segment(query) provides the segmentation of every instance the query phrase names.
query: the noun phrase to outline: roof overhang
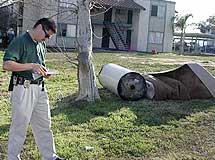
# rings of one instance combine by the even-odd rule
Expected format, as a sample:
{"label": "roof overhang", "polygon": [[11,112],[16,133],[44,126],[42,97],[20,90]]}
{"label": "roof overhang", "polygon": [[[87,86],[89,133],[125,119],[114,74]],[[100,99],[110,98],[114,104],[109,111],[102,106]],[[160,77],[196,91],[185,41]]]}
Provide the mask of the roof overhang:
{"label": "roof overhang", "polygon": [[146,9],[142,6],[138,4],[132,0],[96,0],[96,3],[98,3],[105,6],[110,6],[123,8],[134,9],[144,10]]}
{"label": "roof overhang", "polygon": [[22,1],[20,0],[0,0],[0,8],[10,5],[19,1]]}
{"label": "roof overhang", "polygon": [[[199,38],[204,38],[215,39],[215,35],[211,34],[201,33],[185,33],[185,37],[192,37],[190,38],[194,37]],[[181,35],[181,33],[176,32],[175,31],[174,36],[176,36],[180,37]]]}

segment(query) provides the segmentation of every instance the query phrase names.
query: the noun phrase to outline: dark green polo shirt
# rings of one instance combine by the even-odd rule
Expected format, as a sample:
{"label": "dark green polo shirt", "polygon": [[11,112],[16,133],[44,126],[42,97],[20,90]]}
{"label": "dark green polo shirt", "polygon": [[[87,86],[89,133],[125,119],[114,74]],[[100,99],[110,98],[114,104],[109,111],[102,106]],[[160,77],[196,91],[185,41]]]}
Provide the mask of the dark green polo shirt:
{"label": "dark green polo shirt", "polygon": [[[5,52],[5,54],[3,58],[3,61],[7,61],[9,60],[14,61],[20,63],[36,63],[41,64],[45,66],[45,61],[46,47],[45,42],[37,42],[33,41],[28,32],[27,32],[13,40]],[[18,75],[27,78],[25,79],[33,80],[32,74],[32,70],[28,70],[24,71],[16,72],[11,73],[14,75]]]}

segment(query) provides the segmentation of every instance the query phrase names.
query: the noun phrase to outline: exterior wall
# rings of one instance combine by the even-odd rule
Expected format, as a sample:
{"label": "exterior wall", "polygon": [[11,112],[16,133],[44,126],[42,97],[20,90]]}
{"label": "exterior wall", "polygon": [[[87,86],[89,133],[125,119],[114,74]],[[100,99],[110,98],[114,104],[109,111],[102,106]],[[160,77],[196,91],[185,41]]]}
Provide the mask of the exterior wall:
{"label": "exterior wall", "polygon": [[[131,50],[146,52],[145,51],[151,52],[152,49],[156,49],[160,52],[171,52],[172,48],[172,41],[173,35],[171,25],[171,19],[174,15],[175,11],[175,2],[173,2],[162,0],[133,0],[137,3],[147,9],[138,11],[133,9],[133,16],[131,32]],[[54,15],[58,12],[62,13],[61,12],[63,8],[59,6],[58,2],[55,0],[40,0],[41,3],[34,3],[32,6],[32,1],[36,0],[25,0],[25,3],[23,13],[23,26],[22,31],[25,31],[31,29],[35,22],[39,19],[43,17],[48,17]],[[102,44],[102,36],[103,26],[104,14],[99,14],[98,16],[92,17],[92,21],[94,33],[93,40],[93,44],[95,48],[101,48]],[[58,34],[56,35],[48,41],[48,45],[52,46],[56,46],[56,42],[59,47],[66,47],[73,48],[77,46],[75,37],[62,36]],[[61,24],[76,25],[76,31],[78,30],[77,25],[77,15],[70,16],[72,12],[62,12],[64,13],[54,17],[53,18],[59,26]],[[112,13],[112,22],[116,22],[120,20],[120,22],[127,23],[128,9],[120,9],[123,10],[119,13],[116,8],[113,8]],[[151,5],[157,5],[159,9],[158,10],[158,16],[156,17],[151,16]],[[162,42],[154,42],[152,41],[157,38],[153,38],[153,34],[158,34],[162,35]],[[110,40],[109,48],[116,49],[111,39]],[[76,0],[70,0],[70,2],[76,2]],[[160,16],[159,13],[164,13],[164,15]]]}
{"label": "exterior wall", "polygon": [[[149,13],[150,11],[149,26],[148,43],[147,51],[149,52],[155,49],[159,52],[163,52],[163,38],[165,33],[165,27],[166,9],[166,3],[165,3],[161,1],[157,1],[153,0],[151,3]],[[151,16],[152,5],[158,6],[158,11],[157,16]],[[159,34],[160,34],[162,39],[162,41],[157,40],[155,40],[159,38],[154,35]]]}
{"label": "exterior wall", "polygon": [[76,26],[77,22],[77,16],[76,15],[71,13],[70,11],[66,12],[62,12],[68,8],[59,7],[58,12],[63,14],[58,14],[57,19],[57,20],[58,25],[60,23],[71,24],[75,24]]}
{"label": "exterior wall", "polygon": [[[69,9],[63,5],[67,5],[63,3],[61,7],[59,3],[58,6],[58,13],[61,13],[57,15],[57,21],[58,31],[56,37],[56,42],[58,46],[65,49],[66,48],[76,48],[77,44],[77,26],[77,17],[76,15],[71,13],[70,11],[64,12],[64,11]],[[62,34],[62,30],[59,28],[62,28],[63,25],[67,25],[65,26],[67,29],[68,25],[71,25],[76,27],[76,32],[74,37]],[[67,30],[66,28],[66,32],[68,32]]]}
{"label": "exterior wall", "polygon": [[[11,4],[7,6],[1,7],[0,10],[1,15],[0,16],[1,20],[0,18],[0,30],[1,32],[5,32],[6,33],[9,28],[16,26],[16,21],[15,21],[17,17],[15,13],[16,13],[17,9],[17,3],[12,3],[14,4]],[[16,28],[12,28],[15,30],[16,30]]]}
{"label": "exterior wall", "polygon": [[104,14],[99,14],[95,16],[91,16],[91,20],[93,24],[99,25],[103,25],[104,18]]}
{"label": "exterior wall", "polygon": [[101,48],[102,44],[102,36],[103,26],[99,25],[98,25],[93,28],[95,28],[93,32],[93,47],[96,48]]}
{"label": "exterior wall", "polygon": [[[57,6],[58,6],[56,1],[54,0],[40,0],[40,3],[36,2],[33,0],[26,0],[24,1],[23,16],[23,25],[22,32],[24,32],[28,30],[32,29],[33,26],[38,19],[45,17],[50,17],[56,14],[58,10]],[[54,35],[49,41],[48,39],[47,45],[52,46],[54,46],[56,43],[56,35]],[[55,16],[51,18],[55,20],[56,22],[57,20],[57,16]],[[51,4],[53,5],[50,5]]]}
{"label": "exterior wall", "polygon": [[138,38],[139,24],[139,20],[140,12],[134,11],[133,10],[133,15],[132,26],[131,41],[131,48],[129,49],[133,50],[137,50],[138,42]]}
{"label": "exterior wall", "polygon": [[147,51],[148,34],[148,28],[150,12],[149,7],[150,9],[150,0],[136,0],[135,2],[147,9],[145,11],[143,10],[140,11],[139,16],[139,20],[138,20],[136,25],[138,25],[138,31],[136,32],[137,38],[137,51]]}
{"label": "exterior wall", "polygon": [[56,41],[57,45],[58,46],[54,45],[57,47],[60,47],[65,49],[66,48],[74,48],[78,45],[77,44],[76,38],[64,37],[57,37]]}
{"label": "exterior wall", "polygon": [[[138,41],[137,50],[140,51],[144,51],[151,52],[153,48],[154,49],[155,49],[159,52],[171,52],[172,50],[172,44],[173,34],[171,26],[171,19],[174,15],[175,11],[175,2],[166,1],[162,0],[136,0],[136,2],[146,8],[146,10],[140,12],[139,20],[138,33]],[[152,5],[158,6],[158,9],[157,16],[151,16]]]}
{"label": "exterior wall", "polygon": [[[53,20],[55,20],[56,24],[58,19],[57,20],[57,16],[56,13],[58,13],[58,4],[56,0],[42,0],[44,3],[44,7],[49,8],[44,12],[42,13],[42,17],[52,17]],[[56,46],[57,39],[57,35],[55,34],[52,38],[48,40],[47,45],[52,46]],[[53,15],[56,15],[56,16],[53,17]]]}
{"label": "exterior wall", "polygon": [[[112,22],[115,22],[116,21],[116,17],[115,12],[116,14],[116,8],[112,8]],[[109,48],[112,49],[116,49],[112,40],[110,36]]]}
{"label": "exterior wall", "polygon": [[96,48],[101,48],[102,44],[102,36],[103,28],[104,14],[99,14],[95,16],[91,16],[91,21],[93,25],[93,47]]}
{"label": "exterior wall", "polygon": [[23,6],[22,2],[17,2],[19,3],[15,3],[15,7],[16,5],[15,9],[17,13],[18,11],[17,20],[17,29],[16,27],[17,31],[17,36],[22,34],[22,30],[23,22],[22,24],[23,20],[23,16],[22,18],[23,12]]}
{"label": "exterior wall", "polygon": [[[96,33],[96,34],[94,37],[93,44],[95,48],[101,48],[102,41],[101,36],[102,38],[102,30],[104,26],[103,27],[104,15],[102,14],[97,15],[99,16],[92,17],[92,22],[94,25],[94,33]],[[128,9],[124,9],[120,8],[120,13],[118,9],[114,8],[112,8],[112,23],[127,24],[128,14]],[[112,49],[116,49],[116,48],[111,38],[110,37],[109,48]],[[136,12],[134,11],[133,15],[138,14],[137,10]],[[134,24],[136,23],[136,19],[135,21],[134,19],[132,24]],[[97,39],[95,36],[97,36],[100,35]],[[133,38],[135,37],[133,36],[132,36]],[[133,32],[133,27],[132,30]],[[136,47],[135,48],[136,50]],[[132,49],[133,51],[133,48]]]}
{"label": "exterior wall", "polygon": [[156,51],[161,52],[163,52],[163,48],[162,45],[158,44],[149,43],[147,48],[147,52],[150,52],[154,49],[156,49]]}
{"label": "exterior wall", "polygon": [[42,17],[41,13],[42,11],[42,9],[39,4],[33,3],[33,0],[27,0],[29,1],[24,1],[23,16],[23,22],[22,31],[24,32],[28,30],[32,29],[32,28],[36,21]]}
{"label": "exterior wall", "polygon": [[[127,17],[128,12],[128,9],[121,9],[123,8],[117,9],[115,8],[113,9],[112,22],[125,23],[127,24],[127,20],[128,16]],[[118,14],[119,9],[120,11]]]}
{"label": "exterior wall", "polygon": [[165,33],[164,40],[163,51],[166,52],[172,52],[173,33],[171,21],[172,18],[175,14],[175,3],[172,3],[170,2],[168,3],[167,4],[166,20],[165,25]]}

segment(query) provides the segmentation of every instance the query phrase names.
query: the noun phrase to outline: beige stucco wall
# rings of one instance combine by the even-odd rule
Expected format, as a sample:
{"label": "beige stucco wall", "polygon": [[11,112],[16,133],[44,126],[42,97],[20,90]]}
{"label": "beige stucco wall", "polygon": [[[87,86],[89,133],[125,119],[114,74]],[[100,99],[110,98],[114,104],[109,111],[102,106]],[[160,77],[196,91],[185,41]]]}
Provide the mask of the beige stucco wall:
{"label": "beige stucco wall", "polygon": [[[57,16],[57,23],[58,27],[61,25],[65,24],[70,25],[76,25],[76,32],[78,28],[77,27],[77,15],[70,11],[69,10],[70,9],[61,6],[61,7],[58,8],[58,12],[59,14]],[[56,37],[56,42],[58,47],[60,47],[64,49],[69,48],[76,48],[77,46],[77,38],[73,37],[66,37],[60,36],[59,33]],[[65,12],[65,10],[68,10],[68,11]]]}
{"label": "beige stucco wall", "polygon": [[[41,18],[46,17],[50,17],[54,15],[56,15],[57,11],[58,11],[57,6],[58,6],[56,1],[54,0],[40,0],[39,2],[34,0],[26,0],[24,1],[23,18],[23,26],[22,31],[24,32],[27,30],[33,29],[32,28],[36,21],[40,19]],[[48,40],[47,44],[50,46],[54,46],[56,42],[56,35],[55,35],[49,40]],[[52,19],[54,19],[56,23],[57,21],[57,16],[52,17]]]}
{"label": "beige stucco wall", "polygon": [[[144,52],[146,51],[150,51],[154,48],[161,52],[171,52],[172,48],[172,40],[173,36],[171,26],[171,19],[174,15],[175,9],[175,3],[162,0],[133,0],[137,3],[147,9],[138,11],[133,10],[133,22],[131,30],[132,31],[131,44],[131,49]],[[35,22],[39,19],[43,17],[48,17],[56,14],[59,10],[58,5],[56,0],[39,0],[40,3],[31,3],[36,0],[25,0],[24,10],[23,17],[23,31],[31,29]],[[104,18],[104,14],[99,14],[99,16],[93,17],[91,22],[96,23],[94,30],[93,44],[95,48],[101,48],[102,40],[102,23]],[[48,41],[48,45],[55,46],[57,41],[60,46],[63,45],[67,47],[76,47],[75,39],[66,37],[67,38],[57,37],[55,36]],[[65,20],[65,18],[69,16],[69,12],[62,15],[54,16],[53,19],[58,23],[77,24],[77,19],[75,15],[70,17]],[[151,31],[159,32],[163,33],[163,40],[162,44],[149,44],[149,32]],[[165,7],[165,15],[162,17],[151,17],[151,5],[153,4]],[[122,21],[127,21],[127,9],[124,15],[119,15]],[[113,23],[116,19],[115,14],[116,9],[113,8],[112,18]],[[111,39],[110,40],[110,48],[115,48]],[[70,0],[75,2],[77,0]]]}
{"label": "beige stucco wall", "polygon": [[172,52],[173,33],[171,20],[172,18],[175,14],[175,3],[170,2],[168,3],[167,4],[167,8],[165,27],[165,33],[164,38],[163,51],[166,52]]}
{"label": "beige stucco wall", "polygon": [[[164,38],[165,34],[165,28],[166,12],[166,2],[164,1],[151,0],[151,2],[149,10],[150,14],[149,21],[149,32],[155,32],[162,33]],[[148,42],[147,51],[150,52],[154,49],[155,49],[159,52],[164,52],[163,47],[164,42],[162,38],[162,43],[158,44],[159,43],[150,43],[149,38],[148,36]],[[158,6],[158,15],[156,16],[151,16],[151,9],[152,5],[154,5]],[[161,11],[162,9],[162,13]],[[148,35],[149,37],[149,34]]]}
{"label": "beige stucco wall", "polygon": [[[115,22],[116,17],[115,16],[116,9],[114,8],[112,8],[112,19],[111,17],[112,22]],[[113,49],[117,48],[114,46],[114,44],[111,38],[110,39],[109,44],[109,48]]]}
{"label": "beige stucco wall", "polygon": [[101,25],[96,25],[94,30],[93,33],[93,47],[96,48],[101,48],[102,42],[102,36],[103,26]]}
{"label": "beige stucco wall", "polygon": [[138,23],[135,25],[138,25],[137,30],[138,28],[137,33],[137,51],[145,51],[147,50],[148,34],[149,15],[150,15],[149,9],[150,7],[150,0],[136,0],[134,1],[145,8],[147,9],[145,10],[141,10],[139,14],[139,20],[135,23]]}
{"label": "beige stucco wall", "polygon": [[34,3],[33,0],[26,0],[24,1],[23,16],[23,31],[24,33],[27,29],[28,30],[32,29],[33,26],[38,19],[42,17],[41,16],[42,9],[39,5],[39,4]]}
{"label": "beige stucco wall", "polygon": [[69,48],[76,48],[77,46],[77,42],[76,38],[66,37],[57,37],[57,40],[56,40],[58,47],[60,47],[64,49]]}
{"label": "beige stucco wall", "polygon": [[[155,49],[160,52],[171,52],[172,50],[172,42],[173,36],[171,26],[171,19],[174,15],[175,11],[175,2],[156,0],[135,0],[135,2],[147,9],[144,12],[142,9],[139,15],[138,27],[134,27],[139,29],[138,30],[137,34],[135,33],[133,34],[138,36],[137,45],[137,51],[144,51],[151,52],[152,49]],[[149,32],[156,32],[163,33],[163,40],[161,44],[151,43],[149,41]],[[153,5],[157,5],[159,9],[158,10],[158,16],[156,17],[151,16],[151,6]],[[164,14],[160,16],[160,14],[162,10]]]}
{"label": "beige stucco wall", "polygon": [[149,31],[164,32],[165,30],[165,19],[163,18],[154,17],[150,17],[149,27]]}
{"label": "beige stucco wall", "polygon": [[91,18],[91,22],[93,25],[93,47],[96,48],[101,48],[102,42],[102,36],[103,26],[104,14],[97,14],[95,13],[96,16],[93,16],[92,14]]}
{"label": "beige stucco wall", "polygon": [[138,24],[139,20],[140,12],[138,11],[133,11],[133,16],[132,25],[131,40],[131,50],[137,50],[138,40],[139,22]]}

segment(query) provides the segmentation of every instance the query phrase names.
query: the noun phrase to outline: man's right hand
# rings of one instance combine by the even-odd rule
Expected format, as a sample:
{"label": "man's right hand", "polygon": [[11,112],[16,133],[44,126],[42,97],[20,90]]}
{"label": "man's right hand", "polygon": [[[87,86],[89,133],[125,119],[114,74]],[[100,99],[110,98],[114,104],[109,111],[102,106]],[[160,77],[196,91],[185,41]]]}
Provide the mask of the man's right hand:
{"label": "man's right hand", "polygon": [[40,64],[32,63],[32,68],[30,69],[34,72],[33,73],[39,74],[45,77],[47,76],[46,71],[47,73],[47,70],[44,66]]}
{"label": "man's right hand", "polygon": [[8,61],[4,61],[3,64],[3,70],[12,71],[22,71],[31,70],[35,73],[39,74],[45,77],[47,76],[46,71],[47,73],[47,69],[43,66],[41,64],[33,63],[24,63],[24,64],[9,60]]}

